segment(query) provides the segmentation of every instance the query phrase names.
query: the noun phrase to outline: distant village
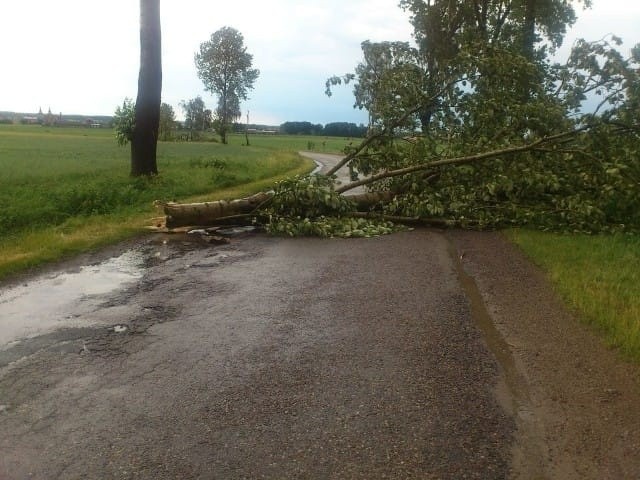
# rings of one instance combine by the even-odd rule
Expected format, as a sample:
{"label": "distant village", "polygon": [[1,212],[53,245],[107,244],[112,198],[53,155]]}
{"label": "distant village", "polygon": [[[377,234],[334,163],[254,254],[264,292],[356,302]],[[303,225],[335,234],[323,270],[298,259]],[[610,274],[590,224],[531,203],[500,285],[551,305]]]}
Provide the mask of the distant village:
{"label": "distant village", "polygon": [[[307,121],[288,121],[278,126],[270,125],[233,123],[231,132],[264,135],[276,135],[280,134],[297,135],[352,137],[358,138],[366,135],[368,129],[365,125],[346,122],[332,122],[325,125],[312,123]],[[114,128],[114,117],[110,116],[64,115],[62,113],[54,114],[50,107],[45,114],[40,107],[37,114],[5,111],[0,111],[0,124],[40,125],[46,127]],[[196,133],[195,128],[189,128],[185,121],[173,120],[170,137],[174,139],[193,140]],[[207,131],[213,131],[209,126]]]}
{"label": "distant village", "polygon": [[45,115],[40,107],[37,114],[9,112],[0,112],[0,124],[7,124],[38,125],[56,127],[71,127],[100,128],[112,126],[113,118],[108,116],[102,116],[92,117],[80,115],[63,115],[61,112],[57,114],[53,114],[50,107]]}

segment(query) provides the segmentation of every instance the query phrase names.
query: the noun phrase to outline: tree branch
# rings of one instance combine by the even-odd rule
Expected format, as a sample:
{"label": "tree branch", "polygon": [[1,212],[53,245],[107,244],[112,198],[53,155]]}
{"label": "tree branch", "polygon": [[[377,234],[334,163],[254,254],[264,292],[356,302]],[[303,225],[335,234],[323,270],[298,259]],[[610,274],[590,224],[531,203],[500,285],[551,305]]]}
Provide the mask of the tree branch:
{"label": "tree branch", "polygon": [[[383,137],[389,134],[392,130],[400,125],[410,117],[420,111],[424,107],[424,103],[407,111],[397,120],[386,126],[379,132],[366,138],[358,147],[339,162],[326,173],[327,176],[331,176],[354,159],[375,140]],[[449,88],[463,79],[458,78],[447,83],[437,92],[428,98],[425,103],[432,103],[437,99]]]}
{"label": "tree branch", "polygon": [[370,145],[373,141],[383,137],[389,134],[389,132],[404,122],[412,115],[418,112],[423,107],[414,107],[414,108],[406,112],[396,121],[385,127],[381,131],[369,136],[352,152],[346,156],[326,173],[327,177],[336,173],[336,171],[343,167],[353,160],[357,156]]}
{"label": "tree branch", "polygon": [[436,167],[448,165],[458,165],[471,163],[482,160],[503,156],[514,153],[518,153],[535,150],[554,142],[569,139],[590,128],[588,125],[579,129],[541,138],[531,143],[521,146],[489,151],[484,153],[466,156],[444,159],[420,164],[400,169],[383,172],[358,181],[353,182],[336,189],[336,192],[343,193],[354,188],[370,184],[383,179],[390,178]]}

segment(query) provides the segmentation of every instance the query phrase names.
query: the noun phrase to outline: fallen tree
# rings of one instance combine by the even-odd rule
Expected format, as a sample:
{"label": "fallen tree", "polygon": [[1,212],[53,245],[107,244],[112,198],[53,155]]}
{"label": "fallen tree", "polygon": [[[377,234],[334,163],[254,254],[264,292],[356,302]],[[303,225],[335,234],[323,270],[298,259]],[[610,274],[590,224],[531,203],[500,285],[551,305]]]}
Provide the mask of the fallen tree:
{"label": "fallen tree", "polygon": [[224,221],[238,220],[247,215],[253,214],[273,196],[273,192],[261,192],[245,198],[228,201],[224,200],[209,202],[183,204],[172,202],[156,202],[156,206],[161,207],[165,215],[163,224],[158,226],[169,228],[174,228],[188,226],[209,226]]}
{"label": "fallen tree", "polygon": [[[273,233],[292,235],[309,234],[328,236],[365,236],[393,231],[394,227],[389,223],[483,228],[523,224],[534,219],[536,211],[549,222],[548,228],[582,231],[615,230],[634,230],[638,223],[629,209],[638,204],[638,170],[630,172],[632,166],[594,160],[588,170],[581,161],[576,162],[573,156],[589,155],[586,151],[575,148],[575,143],[586,142],[595,127],[582,128],[545,137],[520,145],[471,155],[434,160],[407,167],[384,171],[340,186],[335,185],[334,176],[317,174],[313,176],[293,178],[275,185],[274,190],[239,199],[189,204],[159,203],[165,215],[163,227],[208,226],[223,224],[258,224]],[[476,189],[469,206],[459,205],[442,215],[437,199],[431,199],[422,210],[415,207],[425,202],[416,196],[446,192],[443,182],[465,187],[465,181],[452,182],[450,177],[473,176],[474,170],[458,170],[461,166],[496,168],[491,162],[499,163],[496,176],[512,186],[485,183]],[[541,167],[534,174],[533,164],[518,155],[542,155],[542,166],[563,155],[566,161],[561,162],[565,187],[570,187],[577,180],[583,184],[572,195],[565,193],[553,168]],[[505,164],[513,162],[512,171],[531,174],[520,178],[543,197],[547,197],[546,202],[525,191],[522,198],[533,203],[527,206],[515,203],[518,196],[513,174],[505,176]],[[483,197],[485,210],[513,209],[503,220],[499,216],[463,215],[467,211],[483,208],[477,196]],[[602,202],[617,202],[621,216],[631,221],[612,221],[604,216]],[[607,125],[607,134],[616,136],[637,135],[637,129],[623,125]],[[347,195],[349,191],[362,186],[374,189],[363,194]],[[608,199],[597,198],[596,192],[609,192]],[[499,200],[511,192],[515,198]],[[522,209],[524,217],[518,219],[517,209]],[[451,195],[449,205],[460,200]],[[574,197],[582,191],[588,198]],[[355,218],[367,221],[356,223],[350,221]],[[586,184],[585,176],[591,179],[591,185]],[[395,177],[402,180],[389,184]],[[485,179],[495,172],[486,172]],[[381,182],[385,188],[376,190]],[[575,168],[577,162],[582,168]]]}
{"label": "fallen tree", "polygon": [[[591,232],[608,231],[640,231],[640,121],[640,46],[626,59],[614,48],[621,43],[614,37],[594,42],[577,41],[566,64],[550,63],[545,45],[522,52],[517,17],[500,17],[500,23],[491,23],[492,7],[503,3],[489,1],[484,25],[473,24],[485,17],[459,15],[446,53],[430,44],[415,49],[399,43],[363,44],[365,59],[354,74],[328,79],[328,89],[342,82],[355,82],[356,105],[369,111],[372,121],[369,134],[360,144],[345,151],[344,159],[326,174],[293,178],[275,185],[273,190],[238,200],[181,205],[173,203],[163,204],[167,227],[235,222],[256,224],[277,235],[367,236],[396,231],[398,222],[473,228],[495,228],[516,225],[552,230]],[[411,10],[416,15],[426,15],[429,22],[447,21],[448,10],[437,10],[441,2],[435,1],[426,10]],[[343,185],[337,185],[333,173],[347,166],[358,178]],[[512,21],[512,29],[493,31],[489,37],[470,35],[468,22],[485,33]],[[348,195],[355,187],[366,187],[368,194]]]}

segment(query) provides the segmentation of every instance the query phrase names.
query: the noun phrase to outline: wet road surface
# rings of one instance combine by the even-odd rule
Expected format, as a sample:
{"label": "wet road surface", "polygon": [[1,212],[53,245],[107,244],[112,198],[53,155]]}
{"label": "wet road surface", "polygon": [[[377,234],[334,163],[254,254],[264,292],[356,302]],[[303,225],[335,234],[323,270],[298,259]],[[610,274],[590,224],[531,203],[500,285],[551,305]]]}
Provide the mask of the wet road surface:
{"label": "wet road surface", "polygon": [[[417,231],[370,239],[332,240],[274,238],[250,234],[215,248],[189,236],[155,236],[59,264],[40,275],[17,279],[0,289],[0,321],[10,326],[0,348],[0,479],[350,478],[517,479],[640,479],[640,369],[611,350],[563,308],[541,273],[498,233]],[[29,325],[21,330],[7,317],[18,311]]]}
{"label": "wet road surface", "polygon": [[[235,240],[232,245],[212,248],[160,237],[136,250],[149,259],[141,279],[102,296],[102,303],[90,313],[81,300],[74,304],[88,323],[80,337],[74,328],[58,330],[55,338],[20,360],[10,353],[30,351],[19,345],[38,341],[38,337],[4,347],[5,362],[0,379],[0,478],[506,478],[510,460],[514,421],[497,402],[498,368],[470,314],[470,305],[460,285],[446,238],[436,232],[418,231],[391,236],[358,240],[279,239],[255,236]],[[127,326],[118,333],[112,325]]]}

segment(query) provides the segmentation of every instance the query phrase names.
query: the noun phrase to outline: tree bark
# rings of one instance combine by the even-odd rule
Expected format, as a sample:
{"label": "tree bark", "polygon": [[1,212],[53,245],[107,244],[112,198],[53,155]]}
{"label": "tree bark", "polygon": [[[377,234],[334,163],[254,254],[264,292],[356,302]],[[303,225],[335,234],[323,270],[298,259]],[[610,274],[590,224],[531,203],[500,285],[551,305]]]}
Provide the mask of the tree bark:
{"label": "tree bark", "polygon": [[536,37],[535,29],[536,25],[536,0],[526,0],[525,5],[525,12],[523,30],[523,54],[529,61],[533,61],[534,57]]}
{"label": "tree bark", "polygon": [[140,0],[140,66],[135,114],[135,128],[131,145],[131,176],[150,175],[158,174],[156,156],[160,114],[162,81],[161,46],[160,0]]}
{"label": "tree bark", "polygon": [[[250,215],[263,206],[273,197],[273,192],[261,192],[251,196],[230,201],[224,200],[209,202],[182,204],[172,202],[166,203],[157,202],[157,206],[162,209],[165,215],[165,227],[170,229],[189,226],[211,226],[226,220],[236,220],[241,217]],[[366,211],[378,204],[390,201],[396,195],[389,191],[382,191],[346,196],[354,203],[356,210]]]}
{"label": "tree bark", "polygon": [[254,195],[240,199],[233,200],[229,201],[225,200],[210,202],[183,204],[173,203],[159,203],[156,205],[162,208],[166,216],[165,225],[168,228],[174,228],[186,226],[204,226],[211,225],[223,218],[234,217],[241,215],[251,214],[253,212],[272,198],[273,192],[261,192]]}

